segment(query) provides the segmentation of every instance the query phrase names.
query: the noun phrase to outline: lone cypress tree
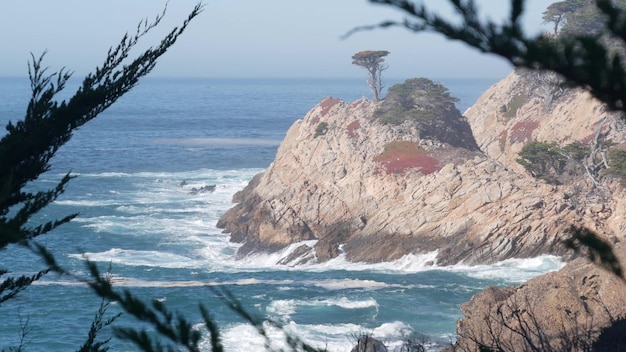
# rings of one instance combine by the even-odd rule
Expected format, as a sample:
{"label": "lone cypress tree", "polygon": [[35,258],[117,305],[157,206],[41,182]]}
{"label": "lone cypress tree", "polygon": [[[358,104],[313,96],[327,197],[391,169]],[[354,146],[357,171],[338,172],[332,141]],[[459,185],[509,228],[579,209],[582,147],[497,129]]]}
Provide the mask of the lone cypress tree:
{"label": "lone cypress tree", "polygon": [[382,81],[382,72],[389,67],[384,62],[384,57],[391,53],[388,51],[360,51],[352,56],[352,64],[360,66],[364,68],[368,71],[368,77],[367,82],[374,96],[374,101],[379,101],[381,92],[384,87]]}
{"label": "lone cypress tree", "polygon": [[568,20],[568,15],[576,11],[580,6],[581,3],[569,0],[561,1],[550,4],[547,8],[543,13],[543,24],[551,23],[553,26],[553,33],[555,37],[559,32],[563,26]]}

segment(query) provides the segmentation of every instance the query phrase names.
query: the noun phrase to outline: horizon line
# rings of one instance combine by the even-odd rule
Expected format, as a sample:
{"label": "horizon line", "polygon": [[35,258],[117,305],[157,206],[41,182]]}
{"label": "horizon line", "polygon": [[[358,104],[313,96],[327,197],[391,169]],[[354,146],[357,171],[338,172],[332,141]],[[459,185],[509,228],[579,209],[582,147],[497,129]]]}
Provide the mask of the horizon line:
{"label": "horizon line", "polygon": [[[251,76],[247,77],[241,76],[177,76],[164,75],[160,76],[146,76],[141,79],[184,79],[193,80],[191,79],[206,80],[358,80],[365,79],[365,77],[308,77],[304,76],[300,77],[282,77],[260,76]],[[465,79],[469,80],[484,79],[502,79],[507,76],[495,76],[459,76],[433,77],[417,76],[400,78],[402,77],[389,77],[384,79],[388,81],[402,81],[414,78],[420,78],[422,77],[434,80],[457,79]],[[6,75],[0,74],[0,79],[29,79],[28,75]],[[83,79],[75,75],[70,78],[70,80]]]}

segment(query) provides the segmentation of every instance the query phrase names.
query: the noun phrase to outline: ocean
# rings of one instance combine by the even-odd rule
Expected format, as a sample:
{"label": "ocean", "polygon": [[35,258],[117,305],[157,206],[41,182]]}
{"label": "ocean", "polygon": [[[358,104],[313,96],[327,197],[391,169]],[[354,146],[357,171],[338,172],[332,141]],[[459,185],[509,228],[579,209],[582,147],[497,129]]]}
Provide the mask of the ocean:
{"label": "ocean", "polygon": [[[243,188],[254,175],[268,168],[288,128],[327,95],[349,101],[371,95],[363,79],[181,79],[149,77],[97,118],[79,129],[52,161],[52,168],[29,188],[52,188],[67,171],[77,176],[70,183],[65,194],[40,214],[40,219],[51,219],[78,212],[80,217],[38,240],[53,252],[62,266],[79,275],[86,275],[85,257],[97,262],[103,272],[109,270],[115,286],[132,292],[147,300],[156,299],[200,325],[199,302],[207,306],[222,330],[226,351],[265,351],[265,340],[215,296],[215,288],[228,290],[255,316],[271,318],[310,344],[333,351],[350,351],[358,334],[369,334],[385,342],[391,351],[409,337],[417,337],[434,351],[454,341],[455,321],[461,317],[460,305],[486,286],[516,284],[564,265],[554,256],[509,260],[491,265],[438,267],[425,264],[434,258],[434,253],[408,256],[386,264],[351,263],[340,257],[325,263],[292,267],[276,264],[296,246],[278,253],[253,255],[241,260],[233,259],[239,244],[232,243],[215,225],[219,218],[231,205],[232,195]],[[14,299],[0,305],[0,349],[20,345],[20,326],[27,326],[25,351],[74,351],[86,340],[89,327],[100,301],[86,287],[70,277],[48,275]],[[0,124],[23,118],[30,95],[28,78],[0,78]],[[464,111],[497,79],[434,79],[443,83],[457,99],[459,111]],[[25,249],[14,246],[0,252],[0,266],[18,274],[31,274],[43,268],[41,261]],[[131,343],[113,338],[109,344],[112,351],[137,351]],[[273,349],[285,347],[279,330],[269,330]],[[114,323],[123,326],[142,326],[124,314]],[[193,194],[192,189],[215,184],[215,191]],[[77,86],[73,80],[59,98],[67,98]],[[114,301],[109,308],[108,317],[119,311]],[[103,339],[112,335],[108,328],[102,332]],[[208,339],[202,340],[206,350],[210,351]],[[401,81],[389,79],[388,86]]]}

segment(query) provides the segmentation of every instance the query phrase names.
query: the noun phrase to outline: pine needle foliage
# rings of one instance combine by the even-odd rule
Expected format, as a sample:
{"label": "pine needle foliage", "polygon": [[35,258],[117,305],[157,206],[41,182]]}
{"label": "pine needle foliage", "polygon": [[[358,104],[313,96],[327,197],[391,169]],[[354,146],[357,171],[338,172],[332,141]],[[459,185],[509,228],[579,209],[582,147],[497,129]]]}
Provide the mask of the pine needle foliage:
{"label": "pine needle foliage", "polygon": [[[29,101],[24,119],[16,122],[9,122],[6,127],[7,132],[0,140],[0,221],[0,249],[5,251],[13,244],[27,247],[42,258],[47,267],[33,275],[12,277],[8,269],[0,267],[0,304],[13,298],[49,272],[73,276],[58,265],[52,253],[36,242],[36,238],[51,231],[75,218],[79,214],[70,214],[60,219],[33,225],[32,217],[38,214],[63,193],[73,176],[68,172],[52,189],[41,191],[25,191],[26,187],[50,169],[50,162],[60,147],[70,140],[74,131],[103,112],[136,85],[140,79],[152,71],[158,59],[174,44],[190,23],[202,10],[204,5],[199,3],[193,9],[182,25],[171,30],[157,45],[146,50],[135,58],[130,59],[131,51],[144,36],[158,25],[165,14],[165,10],[152,21],[146,20],[140,22],[133,34],[126,34],[118,44],[110,49],[103,64],[85,77],[75,94],[67,100],[56,101],[57,94],[63,91],[72,74],[64,68],[51,74],[43,64],[45,53],[36,58],[32,53],[28,71],[32,94]],[[110,299],[101,294],[102,301],[91,325],[87,339],[78,351],[106,351],[108,340],[97,341],[96,337],[103,328],[112,324],[119,314],[107,319],[105,315]],[[188,323],[180,323],[182,342],[200,338],[189,334],[192,330]],[[95,282],[109,282],[106,277],[98,276]],[[163,314],[164,308],[158,307]]]}
{"label": "pine needle foliage", "polygon": [[[25,191],[26,187],[50,168],[50,161],[61,146],[70,140],[73,132],[108,108],[131,89],[154,68],[158,59],[173,45],[189,24],[205,7],[200,2],[193,9],[186,20],[163,38],[159,44],[130,59],[131,51],[143,37],[160,23],[166,10],[152,21],[144,20],[137,27],[135,33],[125,35],[117,46],[110,48],[103,64],[85,77],[75,94],[67,100],[59,102],[54,99],[65,87],[72,74],[64,69],[51,74],[43,64],[45,53],[38,57],[33,56],[28,68],[32,94],[24,119],[6,126],[7,134],[0,139],[0,238],[0,250],[9,250],[12,245],[24,246],[37,255],[45,263],[45,268],[33,276],[6,277],[10,271],[0,267],[0,304],[15,297],[37,280],[51,272],[72,278],[87,285],[101,300],[84,343],[76,351],[107,352],[110,339],[99,340],[98,335],[105,328],[111,326],[115,337],[132,342],[142,351],[200,351],[204,335],[188,317],[179,312],[172,311],[159,300],[144,301],[129,290],[115,290],[109,277],[101,274],[95,263],[86,261],[90,277],[80,277],[60,266],[53,253],[36,241],[37,238],[74,219],[79,214],[70,214],[61,219],[34,225],[32,218],[60,196],[74,176],[68,173],[51,190],[34,192]],[[265,338],[266,346],[270,346],[266,325],[268,321],[248,313],[240,303],[225,290],[219,294],[226,305],[256,328],[259,334]],[[219,328],[206,307],[200,304],[199,311],[213,352],[224,351]],[[107,318],[110,301],[115,303],[127,314],[150,328],[120,327],[114,325],[121,312]],[[291,351],[320,351],[286,332],[285,339]],[[282,329],[280,324],[269,322],[269,326]],[[22,350],[23,344],[17,349]]]}

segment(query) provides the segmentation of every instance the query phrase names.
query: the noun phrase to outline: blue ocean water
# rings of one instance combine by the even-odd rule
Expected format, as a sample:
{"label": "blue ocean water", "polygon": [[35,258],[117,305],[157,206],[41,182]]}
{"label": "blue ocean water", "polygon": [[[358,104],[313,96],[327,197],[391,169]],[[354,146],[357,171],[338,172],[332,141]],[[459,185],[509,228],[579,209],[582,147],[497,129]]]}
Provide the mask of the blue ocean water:
{"label": "blue ocean water", "polygon": [[[146,299],[157,299],[187,315],[200,326],[198,303],[206,304],[221,326],[227,351],[264,350],[264,340],[214,296],[213,288],[224,288],[236,295],[247,309],[257,315],[277,320],[308,342],[332,351],[349,351],[357,334],[370,333],[394,348],[408,335],[426,335],[434,350],[454,340],[455,321],[461,317],[459,306],[485,286],[515,284],[563,265],[557,258],[548,256],[523,260],[510,260],[492,265],[440,267],[425,266],[435,255],[408,256],[391,263],[370,264],[346,262],[342,257],[320,264],[291,267],[276,264],[295,247],[270,255],[254,255],[239,261],[233,258],[237,248],[214,224],[231,205],[232,196],[272,162],[278,146],[290,125],[328,95],[350,101],[370,95],[363,80],[171,79],[147,78],[108,110],[79,130],[54,158],[52,168],[32,187],[53,187],[69,170],[78,177],[71,182],[66,193],[40,215],[47,220],[78,212],[80,217],[41,239],[63,266],[80,275],[85,275],[84,257],[97,262],[104,271],[110,266],[114,284],[121,289],[128,289]],[[99,302],[84,285],[71,278],[51,275],[0,307],[0,347],[18,346],[21,321],[28,319],[27,351],[63,351],[75,349],[84,341]],[[27,78],[0,78],[0,125],[23,117],[30,93]],[[465,111],[496,79],[439,79],[459,99],[458,110]],[[43,268],[40,260],[22,248],[12,247],[0,252],[0,266],[18,273],[33,273]],[[113,351],[135,351],[131,344],[113,338],[110,344]],[[190,189],[216,184],[215,192],[191,194]],[[282,337],[277,330],[269,332],[275,347],[280,348]],[[116,322],[123,326],[138,324],[125,314]],[[68,97],[75,83],[61,97]],[[114,302],[109,311],[117,312]],[[108,328],[102,336],[111,336]]]}

